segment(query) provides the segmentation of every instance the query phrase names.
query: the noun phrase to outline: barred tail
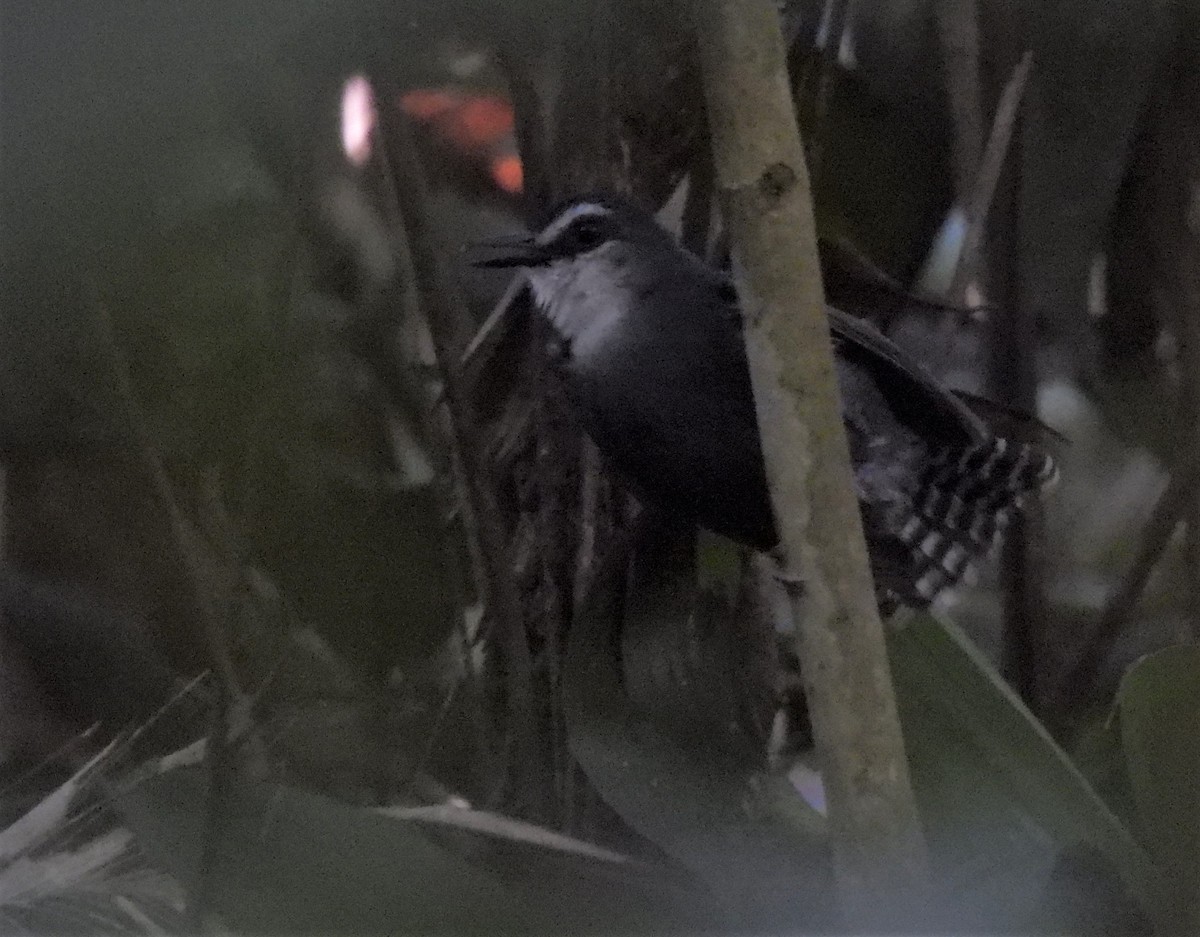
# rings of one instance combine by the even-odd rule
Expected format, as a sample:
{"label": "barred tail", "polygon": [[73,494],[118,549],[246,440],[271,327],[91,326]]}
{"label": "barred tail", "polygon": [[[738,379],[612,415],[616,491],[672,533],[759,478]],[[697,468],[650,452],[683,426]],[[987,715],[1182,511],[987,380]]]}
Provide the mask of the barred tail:
{"label": "barred tail", "polygon": [[945,589],[973,577],[975,564],[993,554],[1002,542],[1007,529],[1030,497],[1054,485],[1059,471],[1052,457],[1036,446],[995,436],[972,446],[945,448],[932,459],[919,483],[911,503],[913,509],[894,526],[894,534],[908,550],[910,566],[906,594],[896,596],[906,604],[922,606],[931,602]]}

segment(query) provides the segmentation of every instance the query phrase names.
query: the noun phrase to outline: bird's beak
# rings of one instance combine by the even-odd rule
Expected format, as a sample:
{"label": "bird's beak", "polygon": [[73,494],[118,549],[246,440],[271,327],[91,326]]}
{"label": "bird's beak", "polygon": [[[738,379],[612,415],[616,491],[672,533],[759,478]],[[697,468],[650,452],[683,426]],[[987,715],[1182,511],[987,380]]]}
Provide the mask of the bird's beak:
{"label": "bird's beak", "polygon": [[547,264],[552,258],[546,248],[538,244],[532,236],[523,234],[479,242],[472,247],[476,250],[495,251],[496,255],[472,260],[471,264],[476,267],[491,268],[537,267]]}

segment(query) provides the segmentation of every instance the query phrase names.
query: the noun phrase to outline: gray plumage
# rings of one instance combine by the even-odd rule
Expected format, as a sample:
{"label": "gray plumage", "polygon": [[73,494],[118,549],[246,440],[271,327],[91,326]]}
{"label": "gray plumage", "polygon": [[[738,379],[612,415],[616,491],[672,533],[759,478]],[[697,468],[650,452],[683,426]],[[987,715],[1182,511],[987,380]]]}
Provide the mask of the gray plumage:
{"label": "gray plumage", "polygon": [[[736,294],[728,278],[683,249],[648,215],[617,199],[578,199],[562,208],[536,237],[509,244],[510,254],[485,262],[489,266],[525,266],[535,300],[564,342],[566,387],[583,424],[604,454],[646,499],[665,510],[759,549],[773,548],[778,539],[767,488]],[[1054,478],[1054,461],[1035,447],[999,438],[982,418],[904,352],[866,323],[830,308],[830,327],[855,482],[880,600],[922,606],[969,573],[972,563],[988,554],[1027,496]]]}

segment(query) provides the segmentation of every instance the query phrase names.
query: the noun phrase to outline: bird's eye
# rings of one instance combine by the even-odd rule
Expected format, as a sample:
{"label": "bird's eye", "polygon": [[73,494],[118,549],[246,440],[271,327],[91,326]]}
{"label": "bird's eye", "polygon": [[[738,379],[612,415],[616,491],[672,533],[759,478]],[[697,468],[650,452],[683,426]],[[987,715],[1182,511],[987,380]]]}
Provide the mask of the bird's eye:
{"label": "bird's eye", "polygon": [[589,250],[597,247],[605,241],[606,237],[603,229],[596,219],[586,218],[576,223],[572,232],[572,238],[577,251]]}

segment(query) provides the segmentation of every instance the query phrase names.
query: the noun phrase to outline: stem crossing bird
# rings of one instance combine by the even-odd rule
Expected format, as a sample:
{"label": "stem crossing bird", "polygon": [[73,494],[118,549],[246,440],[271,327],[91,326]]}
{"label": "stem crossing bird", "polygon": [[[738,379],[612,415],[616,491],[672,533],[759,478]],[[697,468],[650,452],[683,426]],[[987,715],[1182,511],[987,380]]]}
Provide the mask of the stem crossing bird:
{"label": "stem crossing bird", "polygon": [[[779,541],[765,473],[736,292],[729,278],[681,247],[651,216],[618,197],[579,197],[561,206],[539,233],[489,244],[500,251],[477,266],[524,268],[536,303],[564,342],[563,371],[568,394],[585,429],[618,472],[651,504],[757,549],[769,550]],[[917,361],[868,324],[831,307],[828,311],[845,428],[878,597],[881,603],[923,607],[968,575],[975,563],[991,554],[1027,499],[1052,483],[1058,473],[1053,458],[1037,444],[1001,435],[964,398],[942,385]]]}

